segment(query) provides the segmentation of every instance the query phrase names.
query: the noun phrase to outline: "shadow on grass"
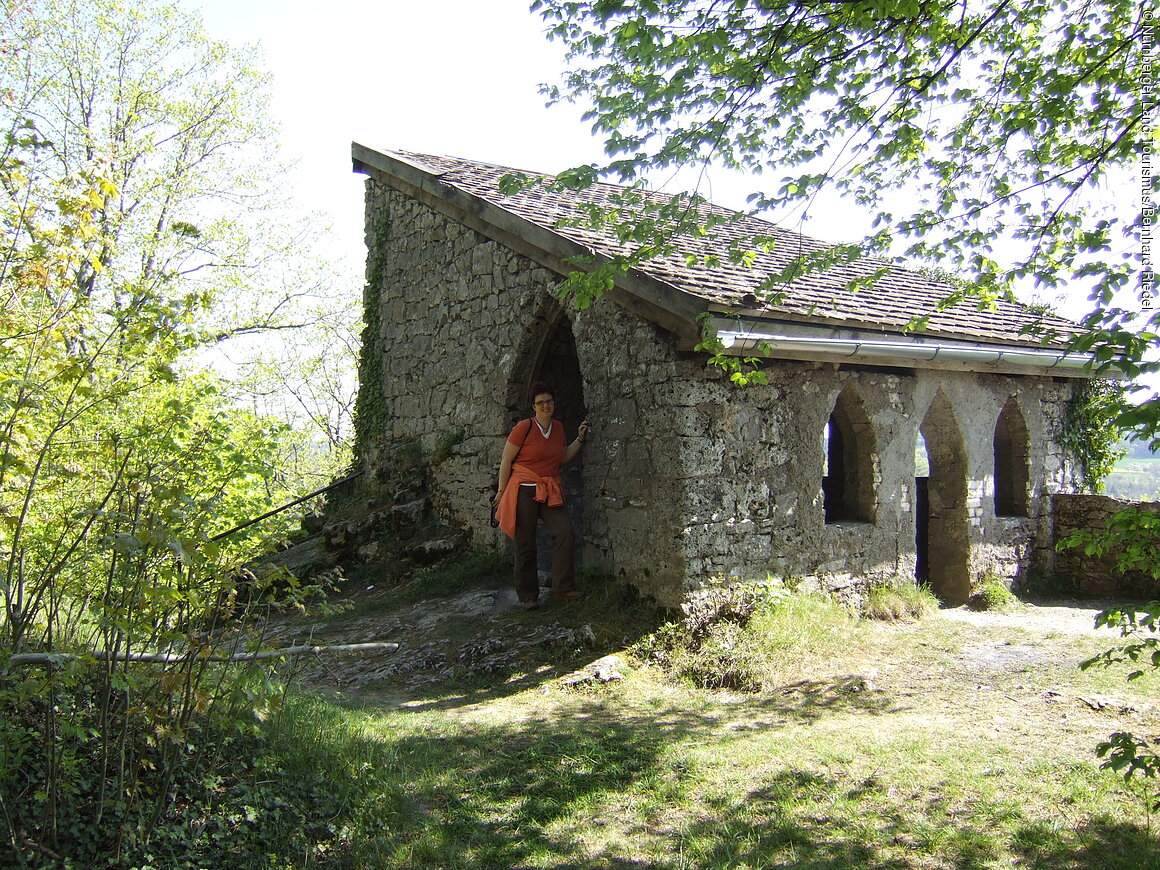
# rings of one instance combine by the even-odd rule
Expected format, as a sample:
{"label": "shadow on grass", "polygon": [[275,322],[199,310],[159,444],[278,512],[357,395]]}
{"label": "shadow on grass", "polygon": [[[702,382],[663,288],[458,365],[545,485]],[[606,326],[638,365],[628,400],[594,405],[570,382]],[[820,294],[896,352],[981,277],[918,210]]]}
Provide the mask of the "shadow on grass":
{"label": "shadow on grass", "polygon": [[[878,715],[897,712],[901,709],[894,697],[884,692],[868,689],[862,676],[850,675],[800,682],[767,692],[741,693],[748,709],[761,711],[763,718],[738,726],[738,730],[753,730],[763,727],[762,722],[794,720],[809,724],[833,715],[851,713]],[[437,695],[425,697],[420,693],[398,708],[399,712],[413,714],[449,711],[502,699],[548,683],[582,664],[582,659],[565,668],[552,668],[546,665],[535,673],[509,679],[498,685],[480,685],[470,688],[451,689],[445,686],[440,687]],[[372,710],[377,709],[377,699],[372,695],[352,698],[351,706]],[[696,714],[686,713],[691,719]]]}
{"label": "shadow on grass", "polygon": [[[655,776],[667,746],[712,723],[691,715],[663,713],[645,723],[634,718],[624,721],[596,707],[576,711],[563,721],[539,720],[499,725],[466,725],[452,734],[435,734],[424,731],[388,734],[380,739],[366,732],[348,741],[340,756],[327,758],[326,739],[314,747],[299,747],[311,760],[312,774],[321,778],[352,776],[347,814],[356,821],[341,848],[327,843],[321,851],[343,855],[342,862],[323,866],[375,867],[502,868],[525,866],[586,866],[579,846],[553,837],[545,830],[560,820],[584,814],[585,803],[632,791],[637,783]],[[307,730],[331,736],[351,730],[348,722],[335,707],[327,711],[315,700],[309,717],[317,723]],[[290,738],[299,726],[290,725],[282,737]],[[342,819],[332,821],[332,827],[347,827]]]}
{"label": "shadow on grass", "polygon": [[864,678],[858,675],[829,677],[825,679],[802,681],[776,689],[769,695],[769,699],[761,698],[761,707],[772,707],[806,723],[816,722],[828,716],[842,713],[881,714],[897,712],[901,709],[894,697],[888,693],[871,689]]}
{"label": "shadow on grass", "polygon": [[700,868],[753,867],[792,867],[801,870],[846,870],[850,868],[894,868],[908,870],[931,867],[982,868],[1016,865],[1052,870],[1075,870],[1098,867],[1102,870],[1159,870],[1158,842],[1145,827],[1099,814],[1075,829],[1039,819],[1025,819],[1009,806],[965,806],[937,799],[899,803],[874,776],[860,782],[844,782],[806,770],[785,770],[774,775],[768,784],[726,804],[719,801],[707,815],[684,832],[686,842],[697,844],[692,865]]}
{"label": "shadow on grass", "polygon": [[[1040,817],[1026,817],[1018,804],[977,802],[968,786],[956,800],[915,783],[913,793],[882,773],[856,780],[810,769],[812,759],[752,768],[762,779],[734,796],[701,777],[689,754],[719,742],[722,754],[730,751],[718,718],[675,707],[631,712],[594,698],[563,715],[496,724],[475,722],[392,727],[369,719],[367,731],[351,730],[346,714],[316,703],[314,731],[323,736],[313,747],[293,739],[299,769],[287,769],[286,776],[342,779],[348,790],[342,816],[328,820],[342,838],[319,849],[330,858],[311,867],[438,868],[679,868],[790,867],[823,870],[846,868],[978,868],[1013,865],[1059,870],[1099,867],[1111,870],[1160,870],[1157,842],[1142,826],[1096,814],[1074,829]],[[772,701],[759,705],[748,726],[756,729],[785,723],[785,706]],[[327,755],[335,734],[344,730],[350,734],[339,755]]]}

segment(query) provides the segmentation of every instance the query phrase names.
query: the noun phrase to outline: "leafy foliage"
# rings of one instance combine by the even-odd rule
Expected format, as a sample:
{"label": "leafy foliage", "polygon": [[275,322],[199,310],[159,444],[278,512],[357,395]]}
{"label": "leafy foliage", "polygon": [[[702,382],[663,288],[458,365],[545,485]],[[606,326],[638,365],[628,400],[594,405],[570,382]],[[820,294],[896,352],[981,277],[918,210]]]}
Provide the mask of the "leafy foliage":
{"label": "leafy foliage", "polygon": [[[1100,743],[1097,748],[1097,756],[1108,759],[1101,764],[1101,768],[1120,774],[1127,780],[1137,774],[1147,778],[1155,779],[1160,773],[1160,755],[1155,744],[1127,732],[1114,732],[1107,741]],[[1160,794],[1155,794],[1150,802],[1150,809],[1154,812],[1160,810]]]}
{"label": "leafy foliage", "polygon": [[[102,707],[104,691],[99,675],[88,669],[66,685],[57,680],[55,700],[72,711],[61,740],[52,740],[49,731],[63,724],[51,714],[48,698],[25,696],[0,723],[0,792],[6,812],[0,852],[6,868],[25,870],[66,866],[100,867],[160,867],[189,870],[206,867],[293,868],[310,861],[343,867],[348,827],[370,793],[365,786],[379,775],[375,767],[359,763],[367,753],[350,726],[300,700],[275,714],[263,727],[238,728],[235,719],[222,715],[202,716],[184,726],[160,718],[151,725],[144,716],[126,717],[135,727],[114,744],[107,743],[104,716],[123,712]],[[125,769],[132,771],[126,791]]]}
{"label": "leafy foliage", "polygon": [[1160,581],[1160,517],[1146,507],[1129,505],[1115,512],[1109,519],[1104,530],[1096,532],[1085,530],[1075,532],[1059,544],[1059,548],[1082,547],[1086,555],[1102,556],[1110,552],[1116,554],[1116,568],[1122,572],[1141,572]]}
{"label": "leafy foliage", "polygon": [[[0,862],[5,866],[181,866],[188,843],[173,821],[175,783],[186,777],[202,793],[183,825],[214,811],[214,778],[237,763],[228,740],[277,707],[279,686],[266,672],[211,665],[214,649],[244,650],[246,641],[223,634],[223,624],[268,594],[299,603],[310,592],[291,578],[238,567],[285,536],[286,516],[218,540],[218,535],[298,494],[299,480],[282,467],[302,443],[284,422],[238,407],[218,377],[198,372],[188,360],[244,265],[239,148],[262,130],[260,76],[252,75],[175,7],[44,1],[12,11],[0,71],[7,89],[0,113],[6,134],[0,157],[0,728]],[[164,653],[173,658],[162,666],[131,661],[135,653]]]}
{"label": "leafy foliage", "polygon": [[1066,407],[1060,439],[1062,444],[1079,463],[1081,477],[1089,492],[1100,492],[1115,464],[1124,454],[1120,441],[1120,417],[1125,411],[1125,390],[1116,381],[1092,379],[1076,387]]}
{"label": "leafy foliage", "polygon": [[[696,192],[676,195],[667,215],[645,195],[648,178],[693,169],[698,186],[712,163],[740,170],[756,178],[751,204],[784,224],[806,221],[822,195],[836,194],[858,204],[873,221],[864,239],[798,258],[765,285],[764,293],[775,302],[795,277],[867,255],[905,256],[959,277],[951,298],[1009,296],[1020,282],[1049,290],[1085,288],[1094,307],[1074,338],[1074,349],[1093,352],[1099,369],[1116,366],[1132,377],[1155,370],[1156,318],[1129,304],[1129,294],[1147,289],[1137,242],[1146,214],[1129,196],[1109,202],[1102,189],[1126,180],[1144,130],[1146,111],[1138,76],[1147,7],[1125,0],[1093,0],[1078,5],[1052,0],[1017,4],[996,0],[975,4],[909,3],[704,2],[700,0],[535,0],[552,38],[565,43],[572,66],[560,84],[544,87],[550,100],[581,102],[609,157],[603,166],[581,167],[567,176],[578,185],[610,176],[633,182],[636,213],[618,201],[595,218],[616,228],[630,250],[588,279],[577,273],[569,283],[583,306],[599,295],[615,272],[669,249],[673,233],[711,233],[722,218],[695,215]],[[1159,416],[1147,401],[1123,421],[1154,432]]]}
{"label": "leafy foliage", "polygon": [[[252,407],[264,407],[270,391],[291,392],[294,400],[275,409],[286,416],[296,413],[317,428],[327,447],[340,447],[350,414],[352,382],[337,375],[351,370],[357,317],[328,290],[339,266],[321,256],[324,229],[288,216],[274,126],[267,113],[268,75],[258,66],[256,48],[236,49],[206,35],[198,16],[167,0],[39,0],[17,6],[6,22],[6,51],[0,54],[0,79],[8,88],[0,108],[0,123],[13,133],[3,154],[20,165],[5,193],[25,202],[31,221],[58,209],[66,217],[83,207],[89,214],[89,232],[75,241],[77,260],[63,289],[98,306],[111,317],[136,316],[162,339],[189,348],[229,348],[231,360],[246,376],[230,386],[235,395],[244,389]],[[327,353],[307,352],[294,339],[312,337]],[[319,465],[317,451],[302,466]],[[63,190],[60,185],[85,185],[85,190]],[[62,202],[74,193],[88,199]],[[116,341],[125,327],[107,333]]]}
{"label": "leafy foliage", "polygon": [[[1143,660],[1150,668],[1160,668],[1160,629],[1157,622],[1160,618],[1160,602],[1153,602],[1140,610],[1114,608],[1101,612],[1097,618],[1097,625],[1117,629],[1126,642],[1120,646],[1103,652],[1098,656],[1084,661],[1080,666],[1086,669],[1097,665],[1105,667],[1127,662],[1135,663]],[[1145,671],[1136,669],[1130,672],[1126,678],[1133,680],[1144,676]]]}
{"label": "leafy foliage", "polygon": [[634,646],[632,652],[643,661],[661,667],[671,678],[700,688],[757,691],[769,687],[788,674],[800,669],[804,661],[824,659],[826,651],[848,643],[855,620],[851,613],[829,597],[801,594],[765,584],[741,584],[707,589],[685,601],[683,619],[663,625]]}
{"label": "leafy foliage", "polygon": [[[705,313],[700,316],[701,323],[702,339],[695,347],[696,351],[710,353],[709,364],[722,369],[728,376],[731,381],[739,386],[744,386],[768,383],[768,375],[760,369],[760,358],[755,356],[745,357],[737,357],[727,353],[727,348],[711,326],[712,314]],[[768,347],[768,343],[762,342],[763,347]]]}
{"label": "leafy foliage", "polygon": [[[263,511],[286,490],[273,463],[285,445],[286,426],[229,406],[209,376],[178,376],[173,368],[185,344],[167,324],[182,317],[181,308],[149,296],[123,307],[119,293],[75,295],[75,264],[91,264],[72,243],[92,232],[93,212],[82,207],[42,210],[36,222],[10,202],[4,213],[11,264],[3,280],[10,337],[0,341],[0,596],[0,739],[4,744],[0,799],[5,804],[3,842],[29,844],[29,860],[57,854],[90,866],[153,841],[171,780],[187,762],[196,771],[225,761],[191,735],[268,706],[269,692],[245,674],[211,670],[203,656],[217,641],[210,639],[239,578],[232,567],[285,528],[277,524],[215,544],[212,535]],[[115,657],[99,666],[87,658],[44,669],[8,668],[13,653],[93,650]],[[189,653],[168,667],[141,667],[115,658],[140,650]],[[67,201],[92,202],[84,186]]]}
{"label": "leafy foliage", "polygon": [[[12,90],[4,116],[31,127],[44,145],[23,163],[32,203],[50,202],[54,180],[88,174],[105,182],[88,205],[100,231],[86,238],[82,249],[89,266],[77,269],[73,279],[78,294],[99,299],[120,310],[159,302],[204,314],[205,302],[226,290],[236,290],[251,250],[245,227],[245,198],[263,195],[254,162],[270,142],[271,127],[264,114],[266,80],[248,56],[204,36],[197,18],[175,6],[152,2],[125,4],[114,1],[39,0],[10,20],[10,43],[19,49],[3,54],[4,75]],[[175,322],[188,332],[193,322],[183,319]]]}
{"label": "leafy foliage", "polygon": [[[1113,232],[1125,229],[1122,220],[1086,219],[1081,195],[1131,160],[1144,115],[1134,76],[1144,10],[1123,0],[1101,0],[1076,7],[1054,0],[1017,4],[996,1],[970,7],[922,2],[886,10],[874,2],[815,5],[784,1],[764,3],[703,3],[698,0],[536,0],[553,38],[566,42],[575,65],[561,86],[545,88],[551,99],[584,101],[595,130],[604,135],[609,164],[586,178],[610,172],[634,179],[648,171],[716,161],[757,174],[802,169],[753,199],[761,207],[808,206],[822,188],[831,187],[876,212],[877,231],[868,243],[886,251],[896,237],[911,239],[908,255],[947,262],[983,287],[1002,288],[1010,278],[1026,275],[1054,285],[1076,267],[1109,289],[1123,286],[1131,274],[1127,263],[1082,263],[1082,255],[1109,250]],[[1027,256],[1012,269],[1002,268],[985,250],[998,232],[1009,228],[1028,245]],[[922,192],[913,213],[895,216],[891,191],[903,174]]]}
{"label": "leafy foliage", "polygon": [[972,591],[968,599],[968,607],[974,610],[984,611],[991,610],[1006,610],[1010,609],[1018,604],[1018,599],[1011,591],[1007,583],[1001,578],[994,576],[984,576]]}
{"label": "leafy foliage", "polygon": [[381,216],[375,228],[375,243],[368,249],[379,253],[368,265],[364,320],[358,364],[361,381],[353,412],[359,441],[354,446],[355,459],[365,461],[371,451],[378,448],[385,441],[389,423],[386,417],[385,403],[377,398],[382,395],[384,352],[380,337],[380,301],[387,268],[385,251],[391,228],[389,220]]}
{"label": "leafy foliage", "polygon": [[[1101,612],[1097,618],[1097,625],[1119,630],[1125,642],[1081,663],[1081,668],[1108,667],[1129,663],[1132,669],[1126,676],[1129,681],[1142,678],[1148,672],[1136,666],[1142,664],[1154,673],[1160,666],[1160,602],[1153,601],[1142,609],[1111,609]],[[1100,768],[1122,775],[1126,781],[1138,774],[1147,779],[1156,779],[1160,774],[1160,749],[1155,742],[1128,732],[1115,732],[1097,747],[1098,756],[1105,759]],[[1160,791],[1154,791],[1150,800],[1150,811],[1160,810]],[[1153,556],[1152,565],[1160,564]]]}

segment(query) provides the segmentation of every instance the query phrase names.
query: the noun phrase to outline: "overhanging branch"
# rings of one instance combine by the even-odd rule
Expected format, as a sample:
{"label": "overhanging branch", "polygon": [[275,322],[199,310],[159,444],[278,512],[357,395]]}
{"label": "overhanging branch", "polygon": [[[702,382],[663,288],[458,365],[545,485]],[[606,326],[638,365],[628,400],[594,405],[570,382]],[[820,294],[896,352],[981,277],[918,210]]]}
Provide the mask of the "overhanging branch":
{"label": "overhanging branch", "polygon": [[227,663],[255,661],[310,654],[333,653],[377,653],[396,652],[401,645],[396,642],[371,642],[366,643],[323,646],[311,645],[300,645],[276,649],[223,655],[214,653],[206,654],[198,650],[182,653],[112,653],[100,651],[82,655],[67,653],[22,653],[11,656],[7,663],[8,668],[36,665],[54,665],[89,657],[99,661],[158,663],[162,664],[187,662],[192,660]]}

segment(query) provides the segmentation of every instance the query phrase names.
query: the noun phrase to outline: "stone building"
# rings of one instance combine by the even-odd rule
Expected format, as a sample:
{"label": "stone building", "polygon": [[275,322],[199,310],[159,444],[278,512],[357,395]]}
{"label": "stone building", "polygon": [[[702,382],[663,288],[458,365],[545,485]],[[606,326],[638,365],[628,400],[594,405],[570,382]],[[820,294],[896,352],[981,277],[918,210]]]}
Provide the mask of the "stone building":
{"label": "stone building", "polygon": [[[552,381],[569,438],[582,418],[591,420],[591,440],[566,481],[585,565],[613,571],[666,605],[715,577],[781,578],[836,590],[899,578],[920,578],[948,602],[961,602],[982,573],[1015,578],[1048,550],[1051,495],[1070,490],[1070,465],[1059,443],[1061,421],[1086,359],[1027,333],[1033,325],[1066,332],[1072,324],[1003,301],[986,311],[970,301],[937,311],[951,288],[922,274],[890,267],[870,289],[849,290],[850,281],[874,274],[883,264],[862,259],[794,280],[776,304],[758,301],[760,280],[794,256],[826,245],[748,217],[621,275],[601,300],[580,310],[555,292],[580,255],[610,256],[624,250],[612,232],[577,220],[586,203],[608,201],[612,185],[565,193],[541,184],[503,195],[500,181],[513,170],[465,160],[372,149],[354,144],[355,170],[366,175],[367,323],[357,437],[359,460],[373,470],[396,444],[414,441],[447,457],[433,469],[436,509],[483,545],[501,545],[503,537],[489,526],[486,503],[506,433],[528,410],[525,392],[534,379]],[[725,355],[763,357],[768,384],[738,387],[698,349],[704,323],[715,330]],[[732,241],[753,232],[769,241],[742,266],[729,256]],[[918,317],[929,318],[921,332],[906,329]]]}

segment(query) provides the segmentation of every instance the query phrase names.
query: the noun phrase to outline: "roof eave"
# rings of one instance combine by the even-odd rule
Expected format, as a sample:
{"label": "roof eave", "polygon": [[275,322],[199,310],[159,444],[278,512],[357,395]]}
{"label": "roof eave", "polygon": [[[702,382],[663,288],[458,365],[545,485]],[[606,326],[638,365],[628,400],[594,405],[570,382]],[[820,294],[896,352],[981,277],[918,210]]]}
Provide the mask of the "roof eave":
{"label": "roof eave", "polygon": [[905,335],[864,330],[817,327],[783,321],[714,317],[706,324],[713,329],[726,355],[848,364],[964,371],[1004,374],[1088,378],[1097,376],[1093,369],[1095,358],[1092,354],[1068,352],[1064,349],[1000,343],[952,340],[911,334]]}
{"label": "roof eave", "polygon": [[[512,249],[562,276],[591,266],[577,265],[575,258],[593,258],[594,266],[603,260],[599,253],[539,224],[534,223],[490,201],[443,182],[428,169],[399,157],[386,154],[357,143],[352,143],[353,170],[373,177],[415,198],[439,212]],[[695,342],[698,338],[697,319],[706,309],[706,301],[637,270],[630,270],[617,276],[615,288],[606,295],[617,303],[645,317],[674,334],[679,342]]]}

